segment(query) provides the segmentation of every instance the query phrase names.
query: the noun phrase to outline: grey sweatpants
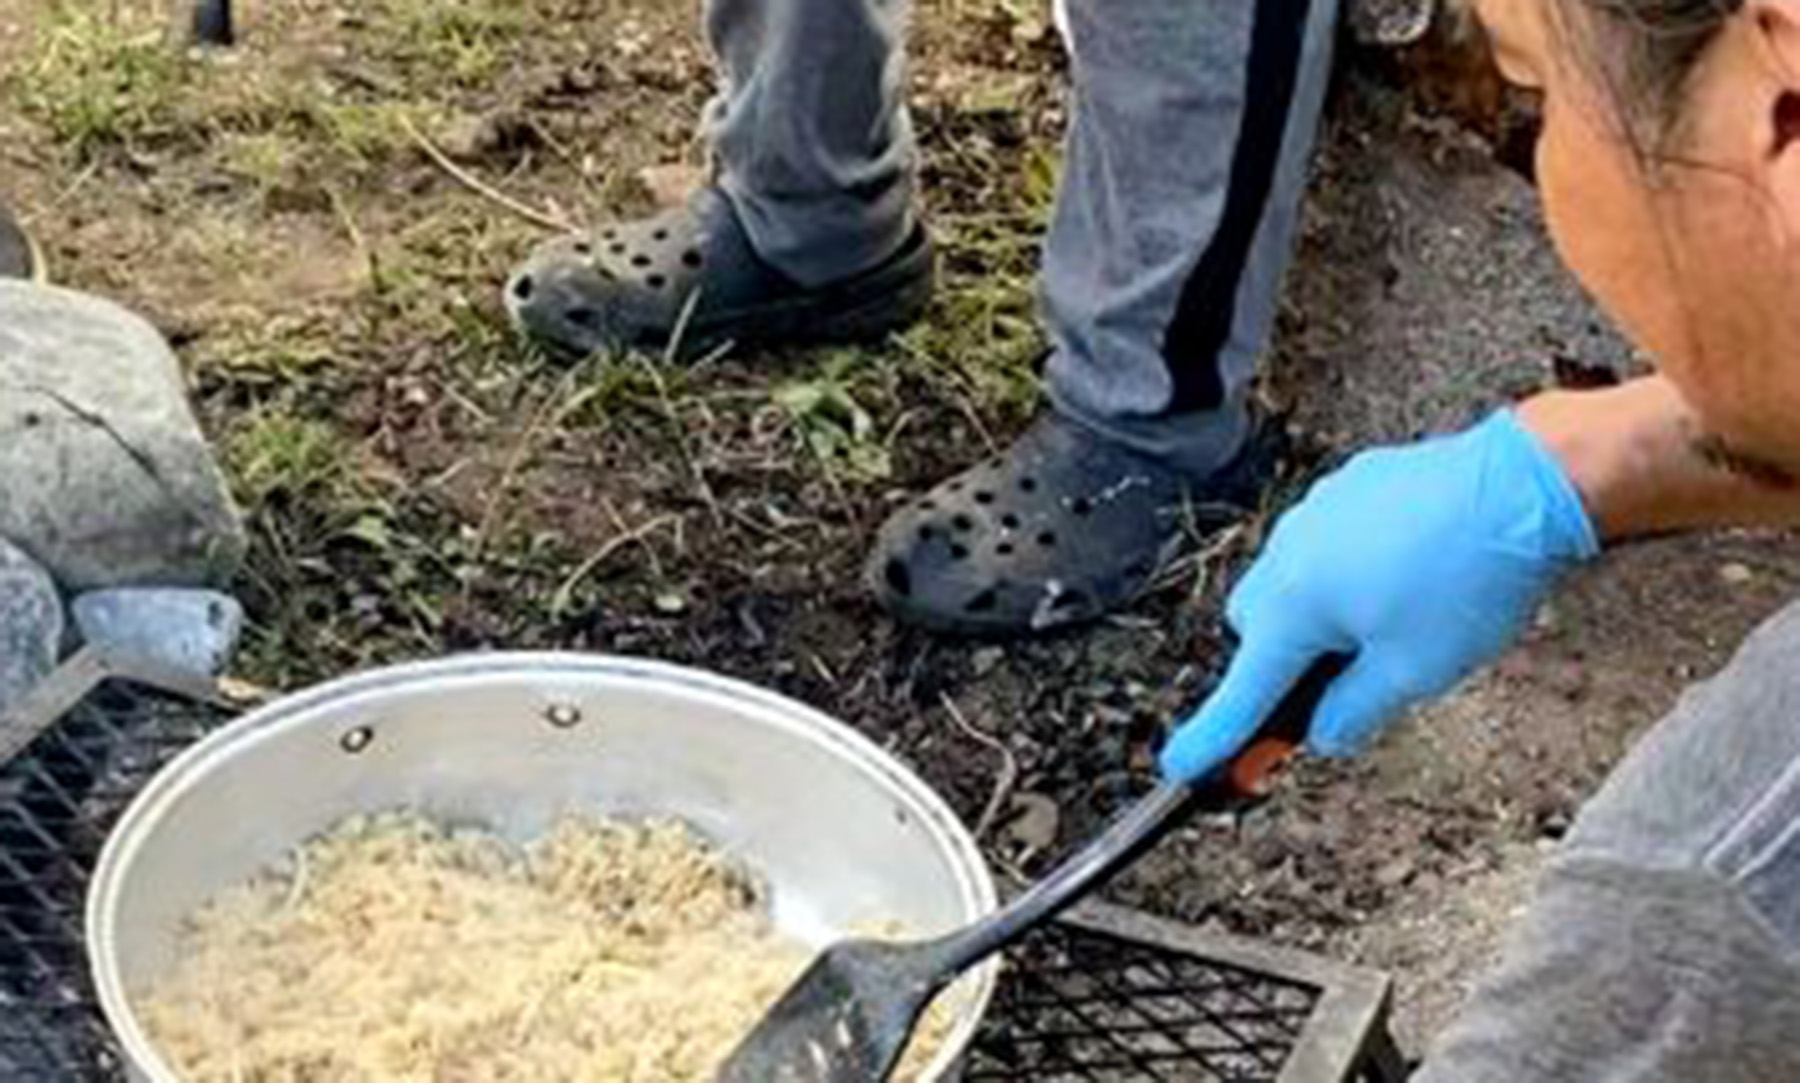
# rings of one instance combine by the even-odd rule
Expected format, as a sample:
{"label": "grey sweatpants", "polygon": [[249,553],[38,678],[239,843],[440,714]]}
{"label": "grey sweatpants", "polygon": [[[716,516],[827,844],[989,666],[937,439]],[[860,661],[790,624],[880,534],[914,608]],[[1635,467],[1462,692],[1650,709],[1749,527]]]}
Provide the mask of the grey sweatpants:
{"label": "grey sweatpants", "polygon": [[[1054,350],[1046,370],[1056,406],[1088,426],[1202,472],[1234,454],[1247,432],[1246,393],[1272,322],[1329,72],[1337,0],[1069,0],[1067,16],[1076,97],[1061,189],[1044,257],[1041,299]],[[907,0],[707,0],[707,24],[726,86],[707,116],[724,187],[760,256],[804,284],[816,285],[875,266],[901,245],[911,230],[915,151],[903,99]]]}
{"label": "grey sweatpants", "polygon": [[1539,885],[1537,899],[1499,969],[1480,986],[1414,1083],[1641,1083],[1779,1083],[1800,1080],[1800,604],[1760,629],[1723,674],[1688,694],[1674,713],[1643,740],[1587,806]]}

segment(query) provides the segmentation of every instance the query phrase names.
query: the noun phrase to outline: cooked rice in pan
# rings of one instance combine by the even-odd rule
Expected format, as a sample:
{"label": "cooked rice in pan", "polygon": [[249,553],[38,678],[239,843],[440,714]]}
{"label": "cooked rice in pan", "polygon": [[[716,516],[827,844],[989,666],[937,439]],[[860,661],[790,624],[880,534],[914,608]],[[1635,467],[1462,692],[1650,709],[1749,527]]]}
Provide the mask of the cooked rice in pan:
{"label": "cooked rice in pan", "polygon": [[[681,825],[569,817],[522,850],[485,831],[451,830],[408,812],[353,819],[296,850],[282,868],[214,898],[187,923],[173,969],[137,1000],[139,1014],[159,1050],[186,1083],[707,1083],[730,1050],[809,962],[808,951],[778,938],[751,882]],[[903,1078],[912,1078],[946,1035],[948,1012],[931,1019]]]}

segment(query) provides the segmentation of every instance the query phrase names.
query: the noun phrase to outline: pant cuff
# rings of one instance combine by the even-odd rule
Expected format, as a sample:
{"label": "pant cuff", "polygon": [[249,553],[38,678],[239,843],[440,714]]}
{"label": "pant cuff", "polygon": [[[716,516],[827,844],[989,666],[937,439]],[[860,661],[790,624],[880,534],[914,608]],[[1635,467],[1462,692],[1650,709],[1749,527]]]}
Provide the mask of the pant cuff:
{"label": "pant cuff", "polygon": [[1197,481],[1206,480],[1233,461],[1248,443],[1254,430],[1247,402],[1237,398],[1214,410],[1156,416],[1110,416],[1090,410],[1066,394],[1062,394],[1051,380],[1048,391],[1053,407],[1062,415],[1097,434],[1181,470]]}

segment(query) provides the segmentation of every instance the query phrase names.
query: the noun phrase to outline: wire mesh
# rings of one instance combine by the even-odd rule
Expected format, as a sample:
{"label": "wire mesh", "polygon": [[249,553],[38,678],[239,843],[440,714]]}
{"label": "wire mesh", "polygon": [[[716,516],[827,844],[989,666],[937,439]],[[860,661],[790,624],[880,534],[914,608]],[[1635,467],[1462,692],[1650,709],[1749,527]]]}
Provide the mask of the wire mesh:
{"label": "wire mesh", "polygon": [[1241,1082],[1276,1080],[1314,1012],[1321,991],[1311,986],[1226,965],[1168,948],[1062,924],[1039,934],[1011,953],[992,1015],[965,1076],[972,1083],[1026,1079],[1046,1083],[1135,1083],[1153,1080]]}
{"label": "wire mesh", "polygon": [[[135,793],[176,753],[229,719],[221,709],[114,680],[104,683],[0,770],[0,1079],[107,1083],[124,1078],[119,1057],[93,1000],[81,928],[86,886],[108,831]],[[1242,1082],[1277,1079],[1319,1002],[1321,989],[1284,977],[1222,964],[1161,944],[1064,924],[1031,938],[1010,957],[996,1005],[966,1069],[969,1083],[1028,1080],[1038,1083],[1139,1083],[1169,1080]]]}
{"label": "wire mesh", "polygon": [[103,684],[0,770],[0,1080],[108,1081],[122,1078],[119,1062],[93,1000],[87,976],[82,924],[87,881],[111,826],[135,794],[164,763],[228,717],[223,710],[116,680]]}

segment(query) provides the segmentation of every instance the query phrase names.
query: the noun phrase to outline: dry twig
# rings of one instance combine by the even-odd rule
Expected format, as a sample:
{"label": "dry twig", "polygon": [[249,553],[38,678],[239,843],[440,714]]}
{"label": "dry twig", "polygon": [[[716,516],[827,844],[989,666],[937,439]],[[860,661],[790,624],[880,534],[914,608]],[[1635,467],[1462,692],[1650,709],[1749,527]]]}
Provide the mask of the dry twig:
{"label": "dry twig", "polygon": [[430,160],[454,180],[486,199],[539,226],[558,232],[574,232],[574,227],[570,222],[531,207],[499,191],[461,168],[433,143],[406,116],[400,115],[398,122],[407,135]]}
{"label": "dry twig", "polygon": [[584,579],[608,559],[624,547],[642,540],[662,528],[678,521],[678,516],[667,514],[652,519],[636,528],[615,535],[572,571],[553,595],[550,608],[553,617],[559,617],[566,613],[574,591]]}
{"label": "dry twig", "polygon": [[991,829],[1016,785],[1020,771],[1017,758],[1003,742],[972,725],[963,714],[953,699],[946,693],[940,693],[941,702],[952,721],[965,735],[998,753],[1003,761],[992,793],[973,829],[974,836],[979,840]]}

